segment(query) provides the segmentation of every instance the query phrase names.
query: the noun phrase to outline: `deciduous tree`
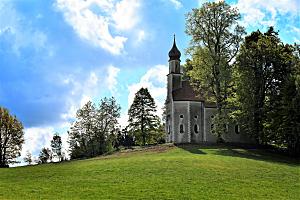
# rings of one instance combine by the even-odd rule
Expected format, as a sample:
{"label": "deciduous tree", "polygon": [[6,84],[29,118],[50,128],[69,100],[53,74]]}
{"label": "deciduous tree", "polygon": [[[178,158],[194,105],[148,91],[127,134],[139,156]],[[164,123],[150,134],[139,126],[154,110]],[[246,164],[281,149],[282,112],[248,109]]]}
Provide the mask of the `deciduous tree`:
{"label": "deciduous tree", "polygon": [[192,37],[190,45],[187,52],[191,55],[191,60],[189,63],[189,68],[191,68],[187,73],[196,89],[205,97],[207,101],[211,101],[216,102],[217,110],[217,114],[214,119],[215,127],[215,131],[220,141],[224,128],[224,123],[227,123],[227,111],[228,109],[227,100],[231,92],[232,82],[231,78],[232,70],[232,64],[237,53],[240,45],[243,39],[242,37],[245,32],[243,27],[238,25],[238,20],[240,19],[240,15],[236,9],[231,7],[223,1],[218,2],[212,2],[204,3],[201,8],[193,9],[191,12],[187,14],[186,23],[186,33]]}
{"label": "deciduous tree", "polygon": [[12,163],[16,163],[15,159],[19,156],[21,151],[22,145],[24,142],[24,137],[23,126],[21,122],[14,116],[10,115],[9,111],[6,109],[2,107],[0,107],[0,167],[8,167],[8,165]]}

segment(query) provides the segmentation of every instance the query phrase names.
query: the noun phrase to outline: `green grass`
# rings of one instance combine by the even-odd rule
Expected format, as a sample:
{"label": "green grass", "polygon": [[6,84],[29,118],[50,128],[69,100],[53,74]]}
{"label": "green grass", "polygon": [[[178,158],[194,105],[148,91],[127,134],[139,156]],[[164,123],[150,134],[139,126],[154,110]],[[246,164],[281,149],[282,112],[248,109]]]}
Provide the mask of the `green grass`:
{"label": "green grass", "polygon": [[189,145],[178,147],[171,147],[164,145],[156,148],[130,152],[122,152],[107,156],[91,159],[74,161],[57,164],[48,164],[35,166],[0,169],[0,199],[265,199],[300,199],[300,170],[298,161],[259,150],[248,150],[224,146],[197,146]]}

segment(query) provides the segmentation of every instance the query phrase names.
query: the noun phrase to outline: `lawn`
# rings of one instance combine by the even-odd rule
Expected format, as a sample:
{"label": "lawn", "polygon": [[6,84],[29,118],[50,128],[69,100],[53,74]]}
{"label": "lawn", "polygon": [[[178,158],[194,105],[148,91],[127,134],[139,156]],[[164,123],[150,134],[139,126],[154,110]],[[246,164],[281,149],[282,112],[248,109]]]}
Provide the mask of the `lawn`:
{"label": "lawn", "polygon": [[164,145],[157,147],[140,150],[119,152],[112,155],[91,159],[66,162],[59,164],[55,163],[35,166],[0,169],[0,199],[265,199],[300,199],[300,166],[298,161],[283,156],[279,156],[262,150],[236,148],[232,146],[187,145],[181,146]]}

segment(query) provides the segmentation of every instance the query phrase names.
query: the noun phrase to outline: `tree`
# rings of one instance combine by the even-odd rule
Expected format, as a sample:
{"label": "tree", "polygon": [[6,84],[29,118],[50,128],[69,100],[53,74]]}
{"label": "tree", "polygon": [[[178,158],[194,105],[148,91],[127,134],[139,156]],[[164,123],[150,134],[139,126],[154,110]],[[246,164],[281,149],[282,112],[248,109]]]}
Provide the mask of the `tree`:
{"label": "tree", "polygon": [[21,122],[14,116],[10,115],[9,111],[7,109],[0,107],[0,168],[3,167],[8,167],[8,165],[12,163],[16,163],[15,158],[19,157],[21,151],[22,145],[24,142],[24,137],[23,126]]}
{"label": "tree", "polygon": [[144,145],[151,142],[151,136],[150,131],[156,128],[158,116],[155,114],[156,110],[156,106],[154,100],[151,96],[147,88],[141,88],[135,95],[134,101],[133,102],[128,111],[129,118],[128,123],[129,121],[129,126],[128,126],[130,134],[134,135],[136,141],[141,144]]}
{"label": "tree", "polygon": [[32,158],[32,154],[28,151],[27,150],[26,155],[24,158],[24,162],[25,162],[29,165],[31,165],[33,161]]}
{"label": "tree", "polygon": [[240,15],[236,9],[231,7],[223,1],[217,2],[218,3],[212,2],[204,3],[202,7],[198,9],[193,9],[192,12],[187,14],[186,23],[186,33],[192,37],[190,46],[187,52],[191,55],[191,60],[188,64],[190,69],[187,73],[196,89],[200,93],[205,97],[207,101],[212,101],[216,103],[217,109],[217,113],[214,118],[215,130],[219,140],[221,140],[221,135],[224,131],[224,123],[227,123],[228,119],[227,110],[228,112],[228,97],[230,96],[232,87],[232,63],[238,51],[240,44],[243,39],[242,37],[245,32],[243,27],[239,26],[237,21],[240,19]]}
{"label": "tree", "polygon": [[300,68],[300,60],[297,46],[288,45],[283,44],[277,34],[271,26],[266,33],[262,33],[258,30],[245,38],[245,41],[240,50],[237,60],[236,77],[238,110],[235,113],[244,129],[261,144],[273,144],[282,147],[286,147],[294,152],[299,152],[300,146],[300,122],[300,116],[299,112],[300,108],[300,90],[299,86]]}
{"label": "tree", "polygon": [[44,146],[40,152],[39,156],[39,160],[38,163],[43,164],[48,162],[49,159],[50,161],[51,154],[51,150],[49,148],[45,148]]}
{"label": "tree", "polygon": [[71,158],[90,157],[103,154],[104,153],[111,150],[113,145],[114,141],[112,141],[114,137],[109,136],[118,132],[118,122],[117,120],[120,116],[120,106],[116,102],[115,98],[113,97],[111,98],[105,98],[100,101],[98,108],[90,101],[86,103],[83,107],[77,111],[77,118],[71,127],[69,133],[69,141],[71,154]]}
{"label": "tree", "polygon": [[52,140],[51,141],[51,146],[53,154],[53,156],[57,157],[60,162],[62,158],[62,142],[61,138],[58,133],[55,133]]}

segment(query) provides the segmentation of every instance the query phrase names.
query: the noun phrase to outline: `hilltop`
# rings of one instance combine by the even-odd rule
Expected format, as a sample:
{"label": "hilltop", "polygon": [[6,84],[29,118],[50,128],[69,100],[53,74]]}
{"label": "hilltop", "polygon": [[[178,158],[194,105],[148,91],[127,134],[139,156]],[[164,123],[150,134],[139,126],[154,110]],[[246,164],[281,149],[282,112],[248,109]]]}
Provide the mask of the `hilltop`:
{"label": "hilltop", "polygon": [[179,146],[169,145],[161,145],[147,148],[139,148],[120,151],[111,155],[97,157],[90,159],[23,167],[0,169],[0,199],[299,199],[300,194],[299,169],[299,162],[290,158],[273,154],[263,150],[251,149],[245,149],[231,146],[219,145],[183,145]]}

